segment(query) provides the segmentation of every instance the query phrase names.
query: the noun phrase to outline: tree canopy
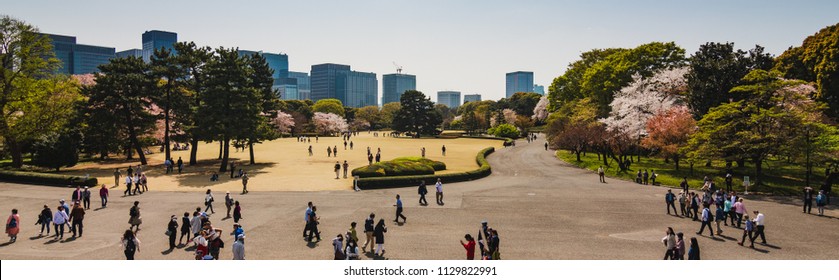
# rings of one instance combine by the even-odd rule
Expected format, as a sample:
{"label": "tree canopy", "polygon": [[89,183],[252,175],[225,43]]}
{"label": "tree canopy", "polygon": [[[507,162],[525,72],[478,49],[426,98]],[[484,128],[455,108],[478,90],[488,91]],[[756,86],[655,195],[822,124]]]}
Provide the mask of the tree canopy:
{"label": "tree canopy", "polygon": [[436,135],[438,132],[438,127],[442,122],[442,117],[434,107],[434,103],[421,92],[414,90],[408,90],[400,97],[400,108],[398,112],[394,114],[393,121],[393,129],[398,132],[407,132],[411,133],[416,137],[423,135]]}

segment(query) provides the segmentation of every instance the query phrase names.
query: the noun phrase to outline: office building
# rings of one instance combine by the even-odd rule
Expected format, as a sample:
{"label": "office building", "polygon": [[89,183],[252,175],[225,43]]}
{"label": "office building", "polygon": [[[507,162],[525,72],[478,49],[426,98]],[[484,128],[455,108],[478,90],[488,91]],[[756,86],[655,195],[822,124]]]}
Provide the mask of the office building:
{"label": "office building", "polygon": [[131,49],[122,51],[116,53],[116,57],[120,58],[131,57],[142,57],[142,53],[143,54],[141,49]]}
{"label": "office building", "polygon": [[301,100],[298,89],[297,80],[293,78],[285,78],[283,79],[275,79],[272,88],[278,92],[278,98],[285,100]]}
{"label": "office building", "polygon": [[408,90],[416,90],[416,76],[414,75],[396,73],[398,74],[389,74],[383,75],[383,91],[381,104],[384,104],[394,102],[400,102],[401,95]]}
{"label": "office building", "polygon": [[296,89],[298,93],[297,99],[302,100],[311,99],[310,90],[310,78],[309,73],[303,72],[295,72],[289,71],[289,78],[295,80]]}
{"label": "office building", "polygon": [[518,92],[532,92],[534,87],[533,77],[533,72],[517,71],[518,72],[506,73],[506,98],[510,98],[514,94]]}
{"label": "office building", "polygon": [[260,52],[245,50],[239,50],[238,53],[241,56],[251,56],[257,53],[264,57],[270,68],[274,71],[273,76],[274,80],[289,78],[289,67],[288,56],[285,54],[274,53],[270,53],[259,51]]}
{"label": "office building", "polygon": [[110,59],[116,56],[115,48],[77,44],[76,37],[50,34],[43,34],[50,38],[57,59],[61,61],[60,66],[56,73],[72,75],[77,74],[86,74],[99,72],[98,66],[109,63]]}
{"label": "office building", "polygon": [[437,104],[441,104],[445,105],[450,108],[455,108],[461,105],[461,92],[455,91],[437,91]]}
{"label": "office building", "polygon": [[361,107],[371,105],[376,105],[376,101],[378,94],[378,83],[375,73],[368,73],[352,71],[350,66],[337,64],[328,63],[316,65],[311,66],[310,91],[311,100],[316,101],[323,99],[334,98],[340,100],[345,106],[352,107]]}
{"label": "office building", "polygon": [[155,30],[147,31],[142,34],[142,56],[145,62],[150,62],[150,58],[154,55],[154,51],[158,49],[164,48],[168,49],[174,53],[173,46],[177,41],[177,34],[172,32],[163,31]]}
{"label": "office building", "polygon": [[467,94],[463,96],[463,102],[464,104],[468,102],[479,101],[483,100],[481,98],[481,94]]}
{"label": "office building", "polygon": [[544,86],[540,85],[534,84],[533,92],[537,93],[541,95],[545,95],[544,88]]}

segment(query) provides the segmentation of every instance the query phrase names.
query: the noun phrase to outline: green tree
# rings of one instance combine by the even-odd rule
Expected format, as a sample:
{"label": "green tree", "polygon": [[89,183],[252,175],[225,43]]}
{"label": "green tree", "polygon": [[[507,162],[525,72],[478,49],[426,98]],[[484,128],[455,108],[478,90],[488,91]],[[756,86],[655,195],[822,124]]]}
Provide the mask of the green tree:
{"label": "green tree", "polygon": [[382,122],[382,117],[378,106],[370,105],[357,109],[355,113],[355,118],[358,120],[362,120],[368,122],[372,128],[379,128]]}
{"label": "green tree", "polygon": [[171,120],[172,111],[173,107],[179,106],[183,107],[187,101],[178,89],[178,84],[179,80],[187,78],[187,72],[178,61],[178,58],[166,48],[162,48],[154,50],[154,54],[151,58],[151,73],[155,79],[159,79],[156,94],[153,95],[153,100],[158,107],[162,110],[161,114],[164,121],[164,129],[163,138],[164,154],[166,159],[171,158],[170,150]]}
{"label": "green tree", "polygon": [[241,124],[248,128],[244,132],[246,141],[249,147],[250,164],[255,164],[254,150],[253,145],[262,141],[275,139],[279,136],[273,128],[271,120],[277,116],[277,111],[280,106],[278,97],[279,93],[272,88],[273,84],[273,70],[269,67],[267,62],[264,57],[257,53],[247,58],[249,68],[251,69],[249,77],[249,87],[255,91],[255,104],[259,112],[252,114],[245,115]]}
{"label": "green tree", "polygon": [[558,110],[562,107],[565,103],[580,99],[584,97],[581,88],[583,82],[583,78],[587,70],[594,65],[603,61],[608,57],[616,53],[627,51],[626,49],[620,49],[614,48],[612,49],[595,49],[581,54],[580,59],[569,64],[567,69],[564,74],[554,79],[549,88],[548,95],[549,102],[548,111],[552,112]]}
{"label": "green tree", "polygon": [[815,82],[818,90],[816,97],[817,100],[828,105],[826,114],[835,121],[839,121],[839,23],[824,28],[814,35],[807,37],[799,47],[790,48],[778,57],[775,69],[784,73],[785,78],[797,79]]}
{"label": "green tree", "polygon": [[341,101],[337,99],[330,98],[328,99],[322,99],[315,102],[312,108],[313,112],[333,113],[341,117],[345,117],[345,112],[344,107]]}
{"label": "green tree", "polygon": [[700,118],[712,108],[727,102],[742,100],[745,96],[731,93],[731,89],[740,84],[741,79],[747,75],[751,70],[759,69],[767,70],[772,67],[772,56],[764,52],[764,47],[758,46],[747,52],[739,49],[735,51],[733,43],[711,43],[702,44],[699,49],[689,60],[689,71],[686,76],[688,87],[687,101],[696,118]]}
{"label": "green tree", "polygon": [[33,152],[32,163],[37,166],[49,168],[59,171],[60,167],[71,167],[77,164],[79,159],[79,141],[81,137],[77,131],[73,130],[68,130],[61,133],[51,133],[43,135],[33,144]]}
{"label": "green tree", "polygon": [[380,112],[381,116],[382,123],[382,127],[390,128],[392,127],[394,118],[396,113],[400,110],[401,106],[399,102],[390,102],[383,105]]}
{"label": "green tree", "polygon": [[433,102],[421,92],[414,90],[408,90],[400,97],[400,108],[398,112],[394,114],[393,121],[393,129],[398,132],[406,132],[413,133],[414,137],[419,137],[423,134],[428,135],[435,135],[438,133],[437,128],[442,123],[442,118],[435,108]]}
{"label": "green tree", "polygon": [[520,135],[520,131],[514,126],[510,124],[501,124],[489,129],[488,133],[497,137],[516,138]]}
{"label": "green tree", "polygon": [[[141,145],[140,138],[150,132],[155,126],[156,117],[151,113],[153,93],[156,89],[156,81],[150,73],[149,65],[140,58],[134,57],[112,59],[110,63],[99,66],[100,72],[96,74],[96,84],[84,91],[88,96],[88,107],[92,108],[90,116],[115,118],[118,129],[122,131],[130,144],[126,147],[127,158],[132,159],[132,149],[137,152],[141,164],[146,165],[147,161]],[[103,121],[99,119],[87,119],[87,123]],[[112,139],[112,141],[121,141],[121,139]]]}
{"label": "green tree", "polygon": [[0,19],[0,68],[0,133],[5,143],[4,148],[12,156],[12,166],[19,169],[23,163],[23,143],[34,139],[29,137],[35,135],[41,135],[38,130],[45,128],[54,129],[58,127],[53,124],[42,124],[32,127],[18,126],[19,119],[32,113],[24,110],[34,108],[31,104],[49,98],[48,94],[41,88],[39,80],[51,76],[53,72],[59,65],[48,37],[38,33],[38,29],[22,21],[3,15]]}
{"label": "green tree", "polygon": [[497,102],[497,109],[510,109],[514,111],[521,116],[531,116],[537,103],[538,103],[542,96],[536,93],[529,92],[529,93],[523,92],[516,93],[509,98],[503,98]]}
{"label": "green tree", "polygon": [[176,60],[179,67],[183,72],[184,76],[177,80],[177,87],[184,102],[175,104],[180,106],[173,106],[173,113],[176,119],[175,125],[183,132],[190,143],[191,148],[189,162],[190,166],[197,164],[197,154],[199,141],[213,139],[212,131],[199,125],[200,120],[197,116],[198,109],[202,106],[202,100],[201,96],[204,92],[205,67],[213,56],[212,50],[208,47],[197,47],[195,43],[191,42],[176,42],[173,47],[177,53]]}

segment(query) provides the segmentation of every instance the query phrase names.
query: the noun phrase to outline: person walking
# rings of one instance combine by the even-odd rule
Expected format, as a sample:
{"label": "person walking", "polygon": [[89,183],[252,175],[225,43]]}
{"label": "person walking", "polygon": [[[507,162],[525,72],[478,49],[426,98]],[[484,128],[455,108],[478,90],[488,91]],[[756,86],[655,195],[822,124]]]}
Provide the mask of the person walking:
{"label": "person walking", "polygon": [[10,215],[7,219],[5,226],[5,232],[10,238],[9,244],[15,242],[18,234],[20,230],[20,217],[17,209],[12,209]]}
{"label": "person walking", "polygon": [[183,239],[185,235],[188,242],[190,240],[191,226],[191,220],[188,212],[184,212],[183,216],[181,219],[180,236],[178,242],[179,246],[183,244]]}
{"label": "person walking", "polygon": [[142,192],[147,192],[149,191],[148,186],[148,181],[147,177],[145,173],[141,173],[140,177],[140,181],[142,186]]}
{"label": "person walking", "polygon": [[676,235],[672,227],[668,227],[666,231],[666,235],[662,238],[662,242],[666,248],[665,254],[663,260],[674,260],[676,255],[675,251],[676,247]]}
{"label": "person walking", "polygon": [[72,192],[71,196],[71,200],[73,203],[80,202],[82,201],[83,195],[83,191],[82,191],[80,186],[76,186],[76,189]]}
{"label": "person walking", "polygon": [[168,236],[169,244],[169,251],[174,250],[175,246],[175,240],[177,236],[178,230],[178,226],[177,219],[176,215],[171,215],[170,220],[167,226],[166,236],[167,235]]}
{"label": "person walking", "polygon": [[339,175],[341,167],[341,163],[340,165],[339,161],[336,161],[335,165],[334,166],[334,171],[336,176],[335,179],[339,179]]}
{"label": "person walking", "polygon": [[824,210],[826,203],[826,198],[824,192],[825,191],[820,190],[819,193],[816,198],[816,202],[819,216],[823,216],[824,214]]}
{"label": "person walking", "polygon": [[71,229],[72,233],[73,233],[72,237],[75,238],[78,231],[78,237],[82,237],[83,233],[83,226],[84,228],[83,222],[85,214],[85,209],[77,201],[74,205],[70,215]]}
{"label": "person walking", "polygon": [[754,248],[754,240],[752,239],[754,231],[754,222],[750,219],[749,218],[748,214],[745,215],[746,221],[745,228],[744,228],[742,237],[740,242],[738,242],[738,245],[743,246],[748,237],[748,239],[751,243],[750,248]]}
{"label": "person walking", "polygon": [[332,155],[332,148],[328,146],[327,149],[328,158],[329,157],[333,156]]}
{"label": "person walking", "polygon": [[245,172],[242,177],[242,183],[243,187],[242,194],[246,194],[250,191],[247,190],[247,185],[249,180],[249,176],[247,172]]}
{"label": "person walking", "polygon": [[106,208],[107,206],[109,194],[109,191],[105,184],[102,184],[100,190],[99,188],[99,193],[101,202],[101,206],[102,208]]}
{"label": "person walking", "polygon": [[375,156],[375,162],[378,163],[381,161],[381,156],[380,152],[377,152]]}
{"label": "person walking", "polygon": [[120,182],[121,173],[119,169],[115,169],[114,173],[113,173],[115,181],[114,187],[118,186]]}
{"label": "person walking", "polygon": [[674,215],[678,215],[678,213],[675,207],[675,202],[676,198],[675,196],[670,189],[668,189],[665,198],[667,214],[670,215],[670,209],[672,208],[674,213],[672,214]]}
{"label": "person walking", "polygon": [[130,196],[131,194],[131,190],[133,181],[132,176],[126,176],[125,181],[126,189],[124,193],[124,196]]}
{"label": "person walking", "polygon": [[235,166],[235,164],[232,160],[229,164],[230,171],[230,175],[229,175],[231,179],[234,178]]}
{"label": "person walking", "polygon": [[245,236],[246,235],[243,234],[236,236],[236,239],[233,244],[232,247],[233,260],[245,260]]}
{"label": "person walking", "polygon": [[732,175],[729,171],[725,176],[724,181],[726,185],[726,191],[727,193],[732,191],[733,176]]}
{"label": "person walking", "polygon": [[307,205],[307,209],[305,210],[304,217],[305,227],[304,225],[303,238],[307,238],[307,233],[310,229],[309,216],[311,215],[313,204],[310,200]]}
{"label": "person walking", "polygon": [[396,214],[394,222],[399,223],[399,221],[398,221],[400,217],[403,219],[403,223],[407,222],[406,221],[406,217],[402,214],[403,212],[403,207],[401,199],[399,194],[397,194],[396,197],[396,204],[394,205],[396,208]]}
{"label": "person walking", "polygon": [[[734,205],[734,210],[737,217],[737,228],[740,228],[742,223],[743,217],[747,212],[746,206],[745,206],[743,198],[739,198],[737,202]],[[733,225],[733,220],[732,223]]]}
{"label": "person walking", "polygon": [[44,229],[46,229],[47,235],[48,236],[49,236],[53,214],[50,208],[46,205],[44,205],[43,208],[38,217],[38,221],[36,225],[40,224],[41,226],[40,233],[39,231],[39,236],[43,236]]}
{"label": "person walking", "polygon": [[766,244],[765,231],[765,218],[764,214],[756,210],[757,211],[753,211],[753,212],[756,216],[754,220],[755,228],[756,226],[755,231],[752,237],[752,244],[759,236],[761,239],[761,244]]}
{"label": "person walking", "polygon": [[684,256],[686,252],[685,250],[684,233],[680,232],[676,234],[677,238],[675,252],[675,259],[678,260],[684,260]]}
{"label": "person walking", "polygon": [[239,220],[242,219],[241,209],[239,201],[235,201],[234,204],[234,208],[233,215],[234,223],[238,223]]}
{"label": "person walking", "polygon": [[374,229],[374,233],[376,245],[376,250],[373,256],[378,257],[383,256],[385,252],[384,247],[385,242],[384,235],[387,231],[387,227],[385,225],[384,219],[380,219]]}
{"label": "person walking", "polygon": [[346,256],[344,252],[343,239],[344,241],[343,236],[342,234],[338,234],[332,241],[333,249],[333,253],[334,257],[333,260],[343,260],[347,257]]}
{"label": "person walking", "polygon": [[126,257],[126,260],[134,260],[135,253],[140,251],[140,242],[137,238],[134,232],[129,229],[125,231],[121,240],[121,244],[124,249],[124,253]]}
{"label": "person walking", "polygon": [[139,173],[135,173],[134,178],[132,179],[134,187],[133,191],[132,192],[133,195],[142,194],[142,183],[140,173],[138,172]]}
{"label": "person walking", "polygon": [[425,157],[425,153],[426,151],[425,147],[422,147],[421,150],[421,157],[425,158],[423,157]]}
{"label": "person walking", "polygon": [[803,212],[806,213],[810,214],[811,213],[813,198],[813,189],[810,187],[805,187],[804,189],[803,196],[803,200],[804,204],[803,208]]}
{"label": "person walking", "polygon": [[442,156],[446,156],[446,149],[445,145],[442,145]]}
{"label": "person walking", "polygon": [[683,179],[681,183],[680,182],[680,187],[684,193],[689,193],[689,187],[687,179],[687,177],[683,177]]}
{"label": "person walking", "polygon": [[345,159],[342,166],[343,168],[343,177],[344,179],[348,178],[348,171],[349,165],[347,161]]}
{"label": "person walking", "polygon": [[545,142],[544,145],[545,151],[548,151],[548,148],[549,146],[547,142]]}
{"label": "person walking", "polygon": [[366,234],[366,238],[365,242],[362,247],[362,251],[366,252],[366,249],[369,243],[370,246],[370,252],[373,252],[374,242],[375,244],[374,236],[374,232],[375,214],[371,213],[365,221],[364,230],[365,236]]}
{"label": "person walking", "polygon": [[700,231],[696,232],[696,234],[701,235],[702,235],[706,226],[709,228],[710,234],[712,238],[714,237],[714,233],[713,228],[711,224],[711,222],[713,219],[710,209],[706,206],[703,206],[703,208],[701,218],[701,226]]}
{"label": "person walking", "polygon": [[179,157],[177,161],[178,174],[182,174],[183,166],[183,161],[181,157]]}
{"label": "person walking", "polygon": [[333,156],[337,158],[338,148],[337,150],[337,145],[335,146],[333,146]]}
{"label": "person walking", "polygon": [[602,166],[600,166],[597,171],[597,175],[598,173],[600,183],[606,183],[605,180],[605,172]]}
{"label": "person walking", "polygon": [[420,184],[418,188],[418,194],[420,195],[419,202],[420,205],[426,205],[428,204],[425,195],[426,197],[427,191],[428,193],[427,188],[424,180],[421,180]]}
{"label": "person walking", "polygon": [[90,191],[88,187],[89,186],[85,186],[83,191],[82,194],[82,202],[85,210],[86,209],[90,209],[91,192]]}
{"label": "person walking", "polygon": [[720,223],[725,221],[726,219],[726,215],[724,209],[725,208],[718,205],[716,208],[714,220],[717,228],[717,232],[715,233],[720,236],[723,231],[721,230]]}
{"label": "person walking", "polygon": [[691,198],[691,202],[692,218],[693,221],[696,221],[700,219],[700,217],[698,213],[701,203],[700,199],[698,195],[692,192],[690,194]]}
{"label": "person walking", "polygon": [[345,252],[346,260],[358,260],[359,258],[359,250],[357,244],[357,240],[354,240],[350,238],[345,239],[347,240],[345,248]]}
{"label": "person walking", "polygon": [[[194,210],[192,219],[190,221],[190,228],[193,235],[192,239],[194,239],[199,236],[203,228],[202,216],[200,212],[201,211],[195,211]],[[197,209],[200,210],[200,207]]]}
{"label": "person walking", "polygon": [[438,177],[436,184],[435,183],[436,192],[436,196],[437,204],[440,205],[444,205],[443,198],[443,188],[440,177],[439,179]]}
{"label": "person walking", "polygon": [[469,260],[474,260],[476,243],[474,239],[470,234],[466,234],[463,239],[467,240],[465,244],[462,240],[460,242],[466,251],[466,259]]}
{"label": "person walking", "polygon": [[213,257],[213,260],[219,260],[220,248],[223,247],[223,242],[221,237],[222,233],[222,229],[216,228],[209,222],[206,222],[203,227],[205,232],[206,232],[207,246],[208,253]]}
{"label": "person walking", "polygon": [[373,155],[368,153],[368,165],[372,165],[373,161]]}
{"label": "person walking", "polygon": [[308,153],[310,157],[313,156],[313,152],[312,147],[310,144],[308,148]]}
{"label": "person walking", "polygon": [[225,198],[226,214],[226,218],[230,218],[231,216],[231,212],[233,205],[234,200],[230,197],[230,195],[229,191],[227,192],[226,193]]}
{"label": "person walking", "polygon": [[212,203],[214,202],[214,198],[210,189],[209,188],[206,192],[205,201],[204,203],[206,207],[204,211],[204,212],[211,211],[211,214],[214,214],[214,211]]}
{"label": "person walking", "polygon": [[54,225],[55,233],[55,240],[59,240],[63,239],[63,236],[65,225],[69,219],[69,217],[65,211],[63,206],[58,206],[57,210],[54,214],[52,220]]}
{"label": "person walking", "polygon": [[684,216],[689,216],[687,215],[686,200],[686,195],[684,192],[680,191],[679,195],[679,199],[681,215]]}
{"label": "person walking", "polygon": [[142,222],[141,214],[140,212],[139,201],[134,201],[133,206],[130,208],[129,215],[130,216],[129,221],[130,226],[129,229],[136,227],[136,231],[139,231],[139,227]]}
{"label": "person walking", "polygon": [[688,259],[691,260],[701,260],[700,255],[700,250],[699,246],[698,241],[694,236],[690,240],[690,247],[688,253]]}
{"label": "person walking", "polygon": [[308,242],[312,242],[313,237],[316,237],[318,242],[321,241],[320,232],[318,229],[319,219],[316,212],[318,207],[314,206],[313,206],[310,213],[309,218],[308,226],[309,228]]}

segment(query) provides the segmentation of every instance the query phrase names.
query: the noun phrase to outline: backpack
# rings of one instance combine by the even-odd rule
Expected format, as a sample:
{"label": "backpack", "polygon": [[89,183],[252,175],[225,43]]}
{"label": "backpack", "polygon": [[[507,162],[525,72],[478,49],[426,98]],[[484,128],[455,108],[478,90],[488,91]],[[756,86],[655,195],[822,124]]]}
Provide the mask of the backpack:
{"label": "backpack", "polygon": [[125,250],[128,251],[135,251],[136,249],[136,245],[133,238],[127,240]]}
{"label": "backpack", "polygon": [[7,228],[13,228],[17,227],[17,219],[12,218],[8,225],[7,224]]}
{"label": "backpack", "polygon": [[138,213],[137,214],[137,209],[134,207],[133,206],[130,210],[130,216],[132,217],[136,217]]}

